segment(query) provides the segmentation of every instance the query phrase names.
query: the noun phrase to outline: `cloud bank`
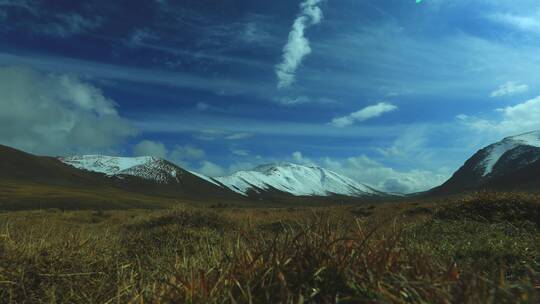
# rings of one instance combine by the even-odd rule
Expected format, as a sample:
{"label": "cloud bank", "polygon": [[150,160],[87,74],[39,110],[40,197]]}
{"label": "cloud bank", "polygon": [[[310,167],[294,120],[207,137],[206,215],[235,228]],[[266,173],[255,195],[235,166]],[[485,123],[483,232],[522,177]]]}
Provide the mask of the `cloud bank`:
{"label": "cloud bank", "polygon": [[103,95],[102,91],[91,84],[84,82],[78,78],[70,75],[48,74],[29,69],[16,67],[0,67],[0,91],[2,96],[0,100],[0,143],[21,149],[29,152],[45,154],[67,154],[71,153],[96,152],[113,148],[122,142],[127,138],[135,135],[137,131],[129,122],[118,114],[116,102]]}
{"label": "cloud bank", "polygon": [[321,165],[326,168],[349,177],[355,180],[372,186],[383,191],[398,193],[411,193],[428,190],[445,182],[449,177],[446,172],[439,173],[430,171],[417,169],[405,171],[399,171],[387,166],[364,155],[355,157],[351,157],[344,159],[339,159],[325,158],[320,161]]}
{"label": "cloud bank", "polygon": [[378,117],[385,113],[397,110],[397,106],[383,102],[382,102],[377,104],[366,107],[363,109],[352,113],[346,116],[335,118],[332,120],[331,124],[337,127],[344,127],[349,126],[355,123],[355,122],[359,122],[367,120],[373,118]]}
{"label": "cloud bank", "polygon": [[310,41],[305,36],[305,32],[308,27],[318,24],[322,21],[323,15],[322,11],[318,6],[323,0],[307,0],[300,5],[301,11],[299,15],[295,21],[289,34],[288,42],[283,49],[283,61],[276,66],[275,70],[278,80],[278,88],[287,88],[295,82],[296,71],[305,57],[311,53]]}

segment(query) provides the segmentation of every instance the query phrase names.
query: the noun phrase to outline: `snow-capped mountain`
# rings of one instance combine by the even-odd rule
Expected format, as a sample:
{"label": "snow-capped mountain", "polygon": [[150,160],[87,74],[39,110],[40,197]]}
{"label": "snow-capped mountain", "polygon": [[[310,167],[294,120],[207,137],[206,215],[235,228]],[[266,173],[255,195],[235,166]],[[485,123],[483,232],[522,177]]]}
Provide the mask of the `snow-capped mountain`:
{"label": "snow-capped mountain", "polygon": [[282,163],[259,166],[250,171],[240,171],[228,176],[212,178],[199,173],[185,170],[165,160],[154,157],[117,157],[98,155],[85,155],[59,158],[62,162],[78,169],[100,173],[120,179],[132,176],[158,184],[180,184],[179,188],[187,183],[191,184],[195,183],[204,189],[211,188],[220,192],[249,197],[256,196],[260,198],[263,194],[274,193],[296,196],[328,196],[339,195],[353,197],[370,197],[381,196],[385,194],[351,179],[320,167],[299,165],[290,163]]}
{"label": "snow-capped mountain", "polygon": [[289,163],[279,163],[260,166],[250,171],[239,171],[229,176],[214,178],[214,180],[225,186],[233,191],[246,196],[250,194],[278,191],[296,196],[325,196],[340,195],[358,197],[383,195],[383,193],[331,171],[320,167],[300,165]]}
{"label": "snow-capped mountain", "polygon": [[159,158],[146,156],[144,157],[117,157],[98,155],[85,155],[78,156],[58,158],[63,162],[76,168],[94,172],[102,173],[108,176],[114,176],[118,177],[127,176],[133,176],[158,183],[164,184],[175,183],[179,183],[185,171],[181,169],[169,162]]}
{"label": "snow-capped mountain", "polygon": [[434,189],[433,191],[443,193],[486,188],[507,189],[524,188],[540,180],[540,130],[519,135],[505,138],[480,150],[474,155],[443,185]]}
{"label": "snow-capped mountain", "polygon": [[242,197],[237,193],[232,191],[210,178],[203,175],[185,170],[168,161],[155,157],[146,156],[142,157],[117,157],[98,155],[84,155],[69,157],[59,158],[60,161],[83,172],[89,171],[104,174],[112,186],[135,192],[139,192],[145,194],[179,198],[186,198],[208,202],[206,201],[237,199]]}

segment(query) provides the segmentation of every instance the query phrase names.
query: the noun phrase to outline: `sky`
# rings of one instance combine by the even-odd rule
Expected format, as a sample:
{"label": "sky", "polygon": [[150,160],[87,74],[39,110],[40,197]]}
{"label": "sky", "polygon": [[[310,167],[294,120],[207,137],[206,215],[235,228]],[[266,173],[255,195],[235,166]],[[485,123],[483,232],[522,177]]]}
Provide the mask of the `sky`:
{"label": "sky", "polygon": [[150,155],[166,158],[185,168],[216,177],[261,164],[284,161],[322,166],[384,191],[409,193],[426,190],[445,181],[477,150],[504,137],[540,129],[540,3],[536,0],[407,0],[285,0],[266,1],[230,0],[156,0],[78,1],[0,0],[0,143],[41,155],[103,154],[129,156]]}

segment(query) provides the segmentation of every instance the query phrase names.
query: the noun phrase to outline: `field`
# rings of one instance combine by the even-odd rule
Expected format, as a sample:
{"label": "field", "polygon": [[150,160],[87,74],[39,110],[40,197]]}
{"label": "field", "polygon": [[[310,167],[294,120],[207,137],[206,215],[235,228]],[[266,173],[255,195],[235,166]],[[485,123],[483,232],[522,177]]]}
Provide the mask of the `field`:
{"label": "field", "polygon": [[538,303],[540,299],[540,205],[537,197],[517,194],[495,193],[479,193],[474,195],[435,202],[429,201],[369,204],[337,207],[243,208],[220,205],[195,206],[179,205],[171,209],[149,210],[64,211],[57,209],[33,211],[12,211],[0,213],[0,303],[302,303]]}

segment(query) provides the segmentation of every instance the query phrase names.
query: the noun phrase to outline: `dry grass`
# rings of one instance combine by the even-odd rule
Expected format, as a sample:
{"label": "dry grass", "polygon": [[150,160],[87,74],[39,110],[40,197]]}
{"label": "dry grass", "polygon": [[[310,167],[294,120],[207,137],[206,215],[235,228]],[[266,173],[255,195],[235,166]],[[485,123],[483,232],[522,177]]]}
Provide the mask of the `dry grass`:
{"label": "dry grass", "polygon": [[[538,303],[540,294],[540,233],[535,224],[508,206],[521,205],[525,198],[504,194],[497,194],[489,197],[478,195],[443,207],[411,204],[307,209],[254,209],[178,207],[172,210],[93,211],[32,211],[0,213],[0,302],[15,303],[265,303]],[[485,217],[485,204],[496,206],[499,216]],[[478,217],[447,216],[466,208],[461,204],[467,204],[467,214],[478,213]],[[534,208],[535,201],[526,199],[526,206]],[[513,211],[511,218],[502,215]]]}
{"label": "dry grass", "polygon": [[91,187],[87,189],[67,186],[60,186],[46,185],[35,183],[22,183],[18,181],[13,181],[0,180],[0,210],[26,210],[56,208],[66,210],[97,209],[116,209],[139,208],[164,208],[172,205],[176,200],[159,197],[155,197],[124,191],[116,188],[104,186],[96,189]]}

